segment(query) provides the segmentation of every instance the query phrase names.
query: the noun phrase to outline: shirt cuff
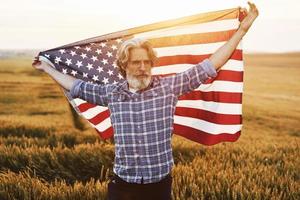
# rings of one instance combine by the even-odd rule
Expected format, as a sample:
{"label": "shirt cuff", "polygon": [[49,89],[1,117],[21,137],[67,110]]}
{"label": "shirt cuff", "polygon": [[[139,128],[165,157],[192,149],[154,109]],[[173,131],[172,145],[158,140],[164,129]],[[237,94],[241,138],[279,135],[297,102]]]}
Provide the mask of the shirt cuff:
{"label": "shirt cuff", "polygon": [[80,89],[80,87],[83,82],[82,80],[78,79],[76,79],[73,84],[70,90],[70,93],[73,98],[74,98],[78,97]]}
{"label": "shirt cuff", "polygon": [[216,69],[215,68],[211,61],[209,59],[205,59],[201,64],[201,65],[203,69],[210,78],[216,77],[217,75]]}

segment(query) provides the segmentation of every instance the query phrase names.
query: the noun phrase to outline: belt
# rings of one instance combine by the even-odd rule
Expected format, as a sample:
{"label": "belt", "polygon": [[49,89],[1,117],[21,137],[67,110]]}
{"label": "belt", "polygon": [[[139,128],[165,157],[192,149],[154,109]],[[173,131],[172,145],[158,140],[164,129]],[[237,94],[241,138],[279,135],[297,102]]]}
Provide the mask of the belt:
{"label": "belt", "polygon": [[164,178],[157,182],[145,184],[143,183],[143,179],[142,177],[142,182],[140,183],[130,183],[124,180],[114,173],[113,174],[113,175],[111,179],[117,183],[121,184],[125,184],[140,185],[144,185],[153,184],[162,183],[172,178],[171,173],[170,173],[164,177]]}

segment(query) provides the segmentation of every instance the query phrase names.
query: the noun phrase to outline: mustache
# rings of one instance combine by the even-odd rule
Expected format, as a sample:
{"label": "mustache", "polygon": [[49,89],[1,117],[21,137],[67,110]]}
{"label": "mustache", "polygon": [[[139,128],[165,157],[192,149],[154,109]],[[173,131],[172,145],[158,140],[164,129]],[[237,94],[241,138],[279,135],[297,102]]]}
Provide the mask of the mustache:
{"label": "mustache", "polygon": [[151,74],[149,73],[141,73],[139,74],[134,75],[136,76],[149,76]]}

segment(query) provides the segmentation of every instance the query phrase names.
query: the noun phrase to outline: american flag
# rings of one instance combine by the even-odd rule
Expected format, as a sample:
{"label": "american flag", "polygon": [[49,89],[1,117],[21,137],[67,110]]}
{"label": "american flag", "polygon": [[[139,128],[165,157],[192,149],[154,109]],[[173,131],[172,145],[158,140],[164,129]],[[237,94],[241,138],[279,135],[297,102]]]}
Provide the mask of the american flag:
{"label": "american flag", "polygon": [[[243,16],[238,8],[194,15],[178,19],[165,21],[91,38],[39,53],[39,59],[48,62],[57,70],[61,72],[89,82],[100,84],[115,84],[121,81],[125,81],[119,72],[115,62],[116,53],[122,42],[130,38],[143,38],[150,41],[157,53],[159,60],[152,70],[153,75],[160,75],[165,76],[186,70],[208,57],[231,38],[237,29]],[[243,64],[241,44],[239,44],[227,63],[220,69],[216,78],[211,79],[204,83],[196,90],[180,97],[176,108],[174,120],[174,133],[205,145],[211,145],[226,141],[235,141],[239,138],[242,127],[242,102],[243,80]],[[76,111],[90,123],[104,139],[113,137],[113,129],[109,118],[110,114],[108,108],[88,103],[80,98],[73,99],[65,92],[68,99]]]}

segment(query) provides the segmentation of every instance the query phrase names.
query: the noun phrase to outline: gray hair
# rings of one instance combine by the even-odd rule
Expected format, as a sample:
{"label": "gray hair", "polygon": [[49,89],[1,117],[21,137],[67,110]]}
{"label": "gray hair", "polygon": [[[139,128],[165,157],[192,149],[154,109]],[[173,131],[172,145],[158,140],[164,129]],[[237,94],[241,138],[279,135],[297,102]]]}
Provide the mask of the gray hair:
{"label": "gray hair", "polygon": [[119,70],[121,74],[125,79],[126,77],[126,73],[125,68],[127,67],[128,63],[130,60],[130,50],[134,48],[143,48],[146,50],[147,50],[149,58],[150,58],[152,66],[153,66],[157,59],[156,53],[153,48],[149,41],[139,38],[134,38],[124,41],[118,50],[116,57],[116,63],[119,68]]}

